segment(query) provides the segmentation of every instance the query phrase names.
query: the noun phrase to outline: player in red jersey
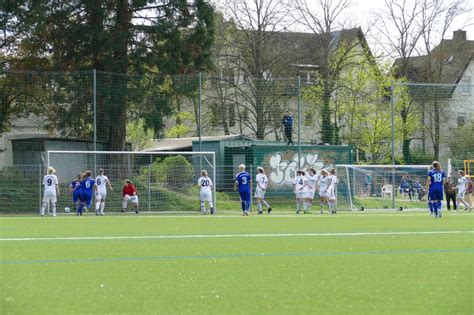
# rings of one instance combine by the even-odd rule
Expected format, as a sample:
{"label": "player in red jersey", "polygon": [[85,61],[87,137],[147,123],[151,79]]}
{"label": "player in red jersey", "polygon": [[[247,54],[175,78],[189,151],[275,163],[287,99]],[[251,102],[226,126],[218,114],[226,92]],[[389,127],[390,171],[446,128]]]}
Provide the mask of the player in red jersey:
{"label": "player in red jersey", "polygon": [[135,213],[138,214],[139,212],[139,204],[137,192],[136,188],[130,180],[126,179],[124,182],[123,193],[123,207],[122,212],[126,212],[127,208],[127,204],[129,200],[133,205],[135,209]]}

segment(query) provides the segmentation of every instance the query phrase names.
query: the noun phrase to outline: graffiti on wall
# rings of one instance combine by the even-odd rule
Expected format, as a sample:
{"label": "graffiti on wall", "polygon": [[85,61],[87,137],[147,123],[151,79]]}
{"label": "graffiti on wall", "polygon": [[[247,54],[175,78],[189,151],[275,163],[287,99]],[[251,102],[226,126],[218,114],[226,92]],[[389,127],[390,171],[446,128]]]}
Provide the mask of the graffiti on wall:
{"label": "graffiti on wall", "polygon": [[296,170],[301,169],[306,170],[310,168],[314,168],[318,174],[321,169],[333,167],[333,163],[329,163],[321,159],[318,153],[305,153],[301,154],[301,158],[298,162],[298,154],[293,152],[289,154],[283,154],[278,152],[271,155],[265,163],[271,167],[269,178],[270,183],[275,187],[284,187],[291,186],[296,175]]}

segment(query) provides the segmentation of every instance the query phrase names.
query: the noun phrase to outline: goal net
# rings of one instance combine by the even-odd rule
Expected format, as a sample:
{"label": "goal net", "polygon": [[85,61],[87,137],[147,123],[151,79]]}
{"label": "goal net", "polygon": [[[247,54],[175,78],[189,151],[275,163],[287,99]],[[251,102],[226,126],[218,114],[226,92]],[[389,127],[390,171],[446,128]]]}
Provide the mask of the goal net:
{"label": "goal net", "polygon": [[[205,169],[211,179],[215,184],[216,173],[215,152],[165,152],[81,151],[47,151],[47,165],[55,168],[60,185],[61,193],[58,203],[58,209],[69,207],[73,210],[72,196],[66,193],[71,182],[77,180],[78,174],[88,170],[92,172],[92,177],[96,178],[100,169],[103,169],[112,186],[113,190],[108,190],[105,205],[105,212],[120,212],[122,208],[122,190],[125,179],[129,179],[136,187],[139,200],[140,211],[150,212],[165,211],[200,211],[200,190],[198,186],[198,180],[201,176],[201,171]],[[213,185],[214,210],[216,206],[215,194],[216,185]],[[127,210],[132,210],[130,203]]]}
{"label": "goal net", "polygon": [[427,173],[431,165],[336,165],[336,171],[339,179],[338,190],[338,208],[354,210],[377,209],[406,209],[411,208],[413,209],[426,208],[426,195],[425,186]]}

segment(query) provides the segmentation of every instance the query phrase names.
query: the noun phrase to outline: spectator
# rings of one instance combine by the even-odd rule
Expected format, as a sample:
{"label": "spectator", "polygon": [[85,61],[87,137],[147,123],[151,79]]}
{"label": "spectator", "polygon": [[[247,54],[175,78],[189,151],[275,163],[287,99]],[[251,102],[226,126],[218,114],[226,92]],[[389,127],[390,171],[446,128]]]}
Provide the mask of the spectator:
{"label": "spectator", "polygon": [[457,210],[456,195],[456,188],[455,190],[456,185],[453,180],[451,176],[448,176],[447,180],[444,185],[444,188],[447,205],[447,211],[451,210],[451,200],[453,204],[453,210]]}
{"label": "spectator", "polygon": [[474,189],[474,184],[471,177],[468,175],[466,175],[466,178],[468,182],[467,185],[466,189],[465,200],[469,205],[472,209],[473,208],[472,199],[472,197]]}
{"label": "spectator", "polygon": [[424,188],[421,184],[419,179],[417,178],[416,177],[415,181],[412,186],[412,192],[417,194],[417,198],[420,202],[424,196],[425,192]]}
{"label": "spectator", "polygon": [[401,180],[400,185],[400,189],[399,187],[400,194],[402,194],[409,197],[410,201],[411,199],[411,192],[410,185],[408,181],[406,176],[404,175]]}
{"label": "spectator", "polygon": [[285,136],[288,142],[287,141],[287,145],[294,144],[292,140],[292,134],[293,122],[293,118],[289,113],[288,111],[285,111],[282,118],[282,123],[284,127]]}
{"label": "spectator", "polygon": [[366,196],[370,197],[371,193],[372,177],[372,173],[370,172],[369,171],[366,175],[365,181],[366,195]]}

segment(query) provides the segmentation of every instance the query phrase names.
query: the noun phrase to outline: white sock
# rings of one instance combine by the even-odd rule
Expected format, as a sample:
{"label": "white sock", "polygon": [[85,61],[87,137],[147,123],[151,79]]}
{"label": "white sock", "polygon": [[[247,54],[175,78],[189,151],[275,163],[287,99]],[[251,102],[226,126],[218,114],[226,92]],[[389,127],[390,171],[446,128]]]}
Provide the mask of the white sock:
{"label": "white sock", "polygon": [[307,211],[307,203],[305,202],[303,202],[303,207],[304,211]]}
{"label": "white sock", "polygon": [[296,211],[300,211],[300,205],[299,201],[297,201],[296,206]]}
{"label": "white sock", "polygon": [[43,202],[43,204],[41,208],[41,215],[44,215],[46,208],[47,204]]}
{"label": "white sock", "polygon": [[205,212],[205,206],[204,202],[200,201],[202,202],[200,202],[201,212]]}
{"label": "white sock", "polygon": [[105,202],[101,202],[100,207],[100,213],[102,213],[103,215],[105,207]]}
{"label": "white sock", "polygon": [[96,212],[98,212],[100,208],[101,202],[100,201],[96,201],[95,206]]}
{"label": "white sock", "polygon": [[123,209],[127,209],[127,202],[125,199],[122,204],[123,205]]}
{"label": "white sock", "polygon": [[259,202],[257,204],[258,211],[261,212],[262,210],[262,204],[263,203]]}
{"label": "white sock", "polygon": [[56,203],[52,203],[51,207],[52,209],[52,213],[55,217],[56,213]]}
{"label": "white sock", "polygon": [[269,203],[265,200],[262,200],[262,201],[265,206],[265,207],[270,208],[270,207]]}

